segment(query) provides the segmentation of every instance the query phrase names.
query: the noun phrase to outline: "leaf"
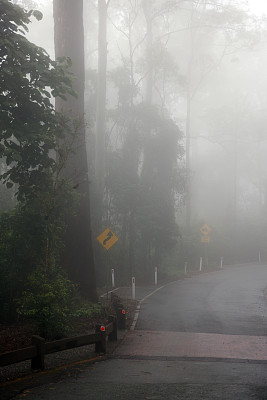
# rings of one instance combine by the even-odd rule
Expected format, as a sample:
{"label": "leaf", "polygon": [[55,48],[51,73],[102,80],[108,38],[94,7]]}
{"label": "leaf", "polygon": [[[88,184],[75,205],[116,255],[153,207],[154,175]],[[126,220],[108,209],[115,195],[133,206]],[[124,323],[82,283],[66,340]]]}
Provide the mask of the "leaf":
{"label": "leaf", "polygon": [[40,11],[36,10],[33,10],[33,13],[32,13],[35,18],[39,21],[42,20],[43,16],[43,15]]}
{"label": "leaf", "polygon": [[2,156],[5,150],[5,146],[4,145],[0,143],[0,155]]}
{"label": "leaf", "polygon": [[22,158],[20,154],[16,153],[14,153],[13,156],[13,160],[19,162],[23,161],[22,160]]}
{"label": "leaf", "polygon": [[7,188],[10,189],[13,187],[13,183],[11,182],[7,182],[6,185]]}

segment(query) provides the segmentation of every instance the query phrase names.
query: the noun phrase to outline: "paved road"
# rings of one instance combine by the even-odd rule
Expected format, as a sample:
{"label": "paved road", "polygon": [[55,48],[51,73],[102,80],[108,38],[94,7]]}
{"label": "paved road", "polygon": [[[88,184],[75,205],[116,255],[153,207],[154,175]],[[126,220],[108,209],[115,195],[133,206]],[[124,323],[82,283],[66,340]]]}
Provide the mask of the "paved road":
{"label": "paved road", "polygon": [[161,360],[148,359],[148,360],[113,359],[89,367],[77,366],[77,371],[74,375],[62,377],[58,380],[54,379],[41,386],[26,390],[14,397],[9,397],[18,400],[22,398],[29,400],[131,400],[250,400],[267,400],[266,377],[261,364],[214,362],[201,362]]}
{"label": "paved road", "polygon": [[262,293],[267,284],[267,266],[225,268],[225,271],[197,276],[167,286],[146,299],[142,304],[136,330],[129,332],[111,359],[92,365],[81,364],[70,370],[66,370],[64,374],[28,391],[11,398],[42,399],[74,400],[78,399],[111,400],[160,400],[164,399],[173,400],[214,400],[219,399],[228,400],[267,400],[267,389],[266,302]]}
{"label": "paved road", "polygon": [[267,285],[267,266],[241,266],[233,268],[228,267],[222,271],[199,275],[183,281],[178,281],[165,287],[154,295],[146,299],[142,306],[142,311],[137,322],[136,329],[146,330],[186,332],[196,332],[263,336],[267,334],[267,307],[263,292]]}

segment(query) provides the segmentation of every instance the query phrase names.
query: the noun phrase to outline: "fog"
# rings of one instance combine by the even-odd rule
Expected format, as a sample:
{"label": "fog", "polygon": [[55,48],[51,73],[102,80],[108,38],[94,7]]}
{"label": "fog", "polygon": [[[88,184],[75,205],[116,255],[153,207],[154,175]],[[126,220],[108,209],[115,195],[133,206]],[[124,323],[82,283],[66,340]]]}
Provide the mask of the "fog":
{"label": "fog", "polygon": [[[192,1],[158,1],[145,3],[149,9],[147,16],[142,1],[123,1],[111,0],[108,7],[107,34],[106,151],[106,164],[110,161],[109,170],[116,171],[114,156],[123,153],[126,143],[128,118],[121,109],[130,104],[135,107],[146,102],[156,106],[161,115],[175,123],[181,134],[176,144],[176,159],[172,166],[172,172],[176,171],[175,184],[167,189],[162,181],[162,191],[169,190],[172,197],[167,200],[175,205],[175,221],[185,239],[191,243],[192,235],[198,237],[201,225],[208,224],[212,229],[211,238],[215,244],[217,258],[226,246],[231,254],[229,242],[236,241],[240,258],[240,247],[249,245],[249,250],[241,260],[256,259],[259,251],[264,252],[267,229],[267,163],[265,155],[267,148],[266,138],[267,106],[266,85],[267,81],[266,22],[267,6],[261,1]],[[96,1],[84,1],[85,58],[86,66],[85,97],[90,173],[94,176],[94,149],[96,138],[96,77],[98,65],[98,11]],[[43,13],[42,22],[33,22],[28,37],[53,55],[53,25],[52,0],[34,2]],[[137,145],[135,140],[131,138],[133,149],[127,150],[135,154],[139,177],[144,175],[147,155],[145,144]],[[115,202],[114,198],[119,176],[110,172],[108,176],[111,186],[107,190],[107,195]],[[109,217],[114,223],[115,213],[113,204],[114,215],[109,209]],[[137,141],[142,140],[139,130]],[[156,162],[153,168],[160,168]],[[172,157],[166,153],[166,158]]]}

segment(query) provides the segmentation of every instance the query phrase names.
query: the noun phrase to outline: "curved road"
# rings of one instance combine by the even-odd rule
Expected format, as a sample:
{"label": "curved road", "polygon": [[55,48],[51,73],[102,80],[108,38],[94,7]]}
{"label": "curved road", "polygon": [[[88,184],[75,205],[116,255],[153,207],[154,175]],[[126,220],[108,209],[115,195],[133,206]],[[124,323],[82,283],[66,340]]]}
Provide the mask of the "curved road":
{"label": "curved road", "polygon": [[245,266],[227,267],[221,271],[199,275],[166,286],[147,299],[142,303],[141,310],[135,329],[139,330],[211,333],[260,336],[267,335],[267,303],[264,297],[264,290],[267,286],[267,266]]}
{"label": "curved road", "polygon": [[226,268],[222,271],[204,274],[170,284],[148,297],[142,302],[140,313],[135,330],[128,332],[111,359],[91,365],[84,363],[68,368],[59,378],[54,375],[48,376],[45,383],[40,381],[39,386],[31,387],[26,381],[20,393],[13,391],[11,385],[4,399],[19,399],[23,397],[29,400],[177,400],[267,400],[267,303],[262,293],[267,285],[267,266],[254,265]]}

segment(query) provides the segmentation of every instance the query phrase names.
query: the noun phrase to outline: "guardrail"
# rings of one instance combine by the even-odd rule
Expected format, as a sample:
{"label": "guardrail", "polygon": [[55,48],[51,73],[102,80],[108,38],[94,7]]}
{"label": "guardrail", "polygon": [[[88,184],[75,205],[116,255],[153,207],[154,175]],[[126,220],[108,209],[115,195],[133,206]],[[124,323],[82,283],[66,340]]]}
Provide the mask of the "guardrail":
{"label": "guardrail", "polygon": [[120,315],[117,314],[119,318],[115,316],[109,316],[107,325],[96,324],[95,333],[67,338],[49,342],[45,342],[45,339],[36,335],[32,336],[32,346],[17,350],[0,354],[0,367],[9,365],[23,361],[31,360],[31,368],[35,370],[38,369],[44,370],[45,355],[61,351],[92,344],[95,344],[95,353],[106,353],[107,349],[107,340],[112,341],[117,341],[117,333],[118,327],[125,330],[125,312]]}

